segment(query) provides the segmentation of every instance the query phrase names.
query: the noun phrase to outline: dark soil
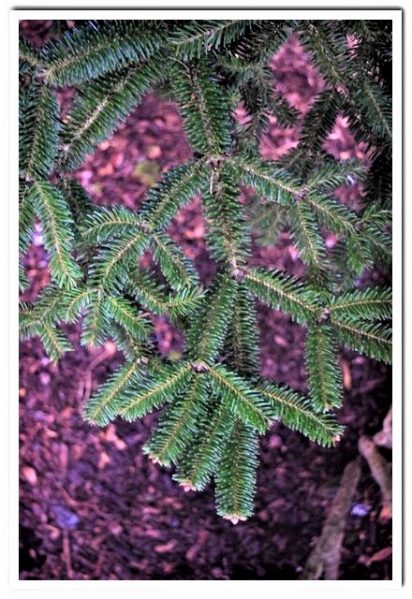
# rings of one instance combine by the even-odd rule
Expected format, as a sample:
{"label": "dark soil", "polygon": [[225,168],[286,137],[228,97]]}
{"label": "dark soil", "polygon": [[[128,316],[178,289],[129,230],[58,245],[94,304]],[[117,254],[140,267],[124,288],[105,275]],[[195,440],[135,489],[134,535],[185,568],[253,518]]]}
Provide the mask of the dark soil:
{"label": "dark soil", "polygon": [[[111,342],[94,351],[80,346],[78,326],[66,328],[77,349],[65,355],[56,366],[49,362],[38,338],[21,344],[20,411],[20,573],[22,579],[297,579],[322,528],[345,465],[357,455],[358,436],[378,432],[391,402],[390,368],[350,352],[340,354],[345,384],[344,404],[338,418],[347,428],[337,448],[322,449],[279,423],[262,439],[255,517],[236,526],[216,516],[212,488],[200,494],[186,493],[171,478],[170,473],[149,461],[140,451],[158,415],[152,415],[132,424],[119,420],[104,429],[89,426],[81,418],[82,404],[122,361],[122,356]],[[190,158],[191,150],[182,131],[181,121],[174,104],[150,95],[111,139],[102,144],[75,175],[97,203],[110,204],[120,202],[132,209],[141,205],[148,187],[169,168]],[[362,476],[347,523],[340,579],[391,579],[391,523],[382,511],[380,492],[364,462]],[[306,388],[303,355],[305,330],[274,310],[259,306],[262,374],[304,392]],[[274,61],[275,75],[292,102],[294,96],[302,113],[323,84],[293,39],[283,61]],[[199,199],[178,214],[170,229],[172,236],[196,262],[203,280],[208,283],[214,270],[206,252]],[[304,270],[286,230],[275,246],[254,249],[254,263],[301,274]],[[33,299],[48,281],[47,262],[39,230],[25,262],[32,284],[24,299]],[[291,149],[298,130],[286,133],[275,125],[262,147],[262,153]],[[180,350],[180,338],[163,319],[156,319],[156,335],[162,354]],[[342,120],[339,151],[353,153],[364,151],[354,143]],[[23,24],[25,34],[35,40],[50,31],[50,23]],[[380,279],[380,273],[368,273],[369,279]],[[62,103],[69,101],[69,95],[62,94]]]}

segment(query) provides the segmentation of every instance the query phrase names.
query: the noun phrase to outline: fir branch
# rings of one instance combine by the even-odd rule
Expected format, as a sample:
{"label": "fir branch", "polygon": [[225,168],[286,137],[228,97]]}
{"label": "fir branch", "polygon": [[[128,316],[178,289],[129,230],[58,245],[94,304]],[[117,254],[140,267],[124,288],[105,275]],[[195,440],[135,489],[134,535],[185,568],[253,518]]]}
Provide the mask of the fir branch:
{"label": "fir branch", "polygon": [[186,363],[181,364],[174,366],[167,365],[160,369],[156,374],[156,378],[148,377],[141,379],[126,398],[119,402],[118,414],[126,420],[133,421],[165,403],[171,401],[181,393],[183,393],[193,378],[193,374],[190,365]]}
{"label": "fir branch", "polygon": [[332,303],[328,306],[332,315],[337,317],[341,316],[348,319],[377,320],[391,319],[392,303],[392,293],[390,288],[366,288],[348,292],[333,299]]}
{"label": "fir branch", "polygon": [[227,168],[232,169],[233,177],[240,177],[242,183],[253,188],[258,195],[279,203],[288,205],[293,201],[295,196],[301,191],[301,187],[298,182],[293,180],[289,174],[285,171],[274,167],[268,163],[253,163],[242,158],[235,158],[227,160]]}
{"label": "fir branch", "polygon": [[363,76],[361,81],[357,81],[354,89],[353,102],[363,114],[364,120],[375,139],[390,142],[392,138],[392,109],[389,101],[380,85],[368,76]]}
{"label": "fir branch", "polygon": [[188,449],[179,461],[177,467],[177,473],[172,477],[186,490],[203,490],[210,481],[212,474],[216,471],[226,440],[230,434],[234,423],[234,419],[232,413],[220,403],[213,403],[213,409],[204,420],[200,429],[192,445]]}
{"label": "fir branch", "polygon": [[320,308],[318,304],[317,294],[309,288],[305,288],[295,277],[289,277],[278,271],[270,271],[255,268],[246,272],[244,279],[244,283],[247,289],[259,300],[277,310],[281,310],[289,313],[299,324],[305,324],[311,321],[320,314]]}
{"label": "fir branch", "polygon": [[323,271],[325,267],[325,251],[324,242],[319,230],[316,220],[311,209],[303,200],[290,207],[289,212],[293,237],[300,254],[302,261],[308,264],[314,269],[318,271]]}
{"label": "fir branch", "polygon": [[94,302],[96,294],[96,289],[83,286],[79,286],[75,288],[67,291],[61,299],[61,304],[63,312],[63,321],[70,323],[77,323],[83,312]]}
{"label": "fir branch", "polygon": [[101,207],[92,211],[86,218],[82,227],[82,237],[91,244],[99,244],[118,238],[122,238],[129,234],[144,233],[148,226],[137,214],[122,206],[114,206],[112,207]]}
{"label": "fir branch", "polygon": [[215,75],[205,60],[194,63],[184,63],[176,62],[172,68],[171,77],[171,82],[175,98],[180,106],[185,125],[187,135],[194,148],[202,154],[210,156],[219,156],[227,150],[230,144],[229,102],[223,87],[219,83]]}
{"label": "fir branch", "polygon": [[380,206],[373,203],[364,212],[358,224],[358,230],[360,237],[364,238],[367,243],[364,244],[367,248],[372,259],[385,263],[390,265],[392,252],[392,241],[389,233],[389,229],[391,222],[391,215],[390,211],[384,209]]}
{"label": "fir branch", "polygon": [[230,321],[236,286],[236,282],[222,273],[216,277],[213,287],[207,293],[203,299],[199,309],[194,315],[191,326],[188,332],[187,340],[189,353],[195,361],[210,363],[214,361],[223,345]]}
{"label": "fir branch", "polygon": [[197,287],[186,288],[185,286],[175,293],[165,294],[163,286],[157,284],[149,274],[141,270],[132,273],[126,286],[126,290],[139,302],[154,314],[163,315],[167,314],[172,320],[177,320],[197,310],[202,300],[202,290]]}
{"label": "fir branch", "polygon": [[292,154],[288,154],[285,159],[290,168],[291,163],[297,165],[300,172],[313,171],[314,166],[319,166],[324,163],[326,156],[323,145],[327,136],[331,131],[335,124],[337,116],[342,112],[343,101],[341,95],[333,90],[327,89],[315,98],[310,110],[306,113],[303,125],[300,131],[300,142],[298,147]]}
{"label": "fir branch", "polygon": [[222,365],[216,365],[208,370],[209,378],[212,389],[214,393],[223,399],[224,404],[232,411],[233,415],[260,432],[265,432],[269,426],[270,420],[273,416],[273,412],[268,402],[257,393],[253,387],[248,385],[243,379]]}
{"label": "fir branch", "polygon": [[40,324],[44,321],[50,324],[54,324],[58,322],[64,321],[64,300],[66,293],[70,293],[65,290],[59,289],[56,285],[52,284],[44,289],[36,300],[36,302],[32,305],[24,303],[22,305],[22,309],[20,312],[20,317],[24,314],[29,317],[32,322]]}
{"label": "fir branch", "polygon": [[43,62],[41,55],[28,41],[21,37],[20,36],[19,43],[19,70],[20,74],[24,74],[32,72],[42,68]]}
{"label": "fir branch", "polygon": [[185,317],[190,314],[198,311],[203,297],[203,291],[199,288],[183,288],[174,294],[169,296],[166,311],[169,314],[171,318],[177,320],[182,317]]}
{"label": "fir branch", "polygon": [[265,65],[272,56],[277,52],[280,47],[286,40],[290,30],[289,27],[293,25],[293,21],[261,20],[253,21],[253,26],[248,35],[241,38],[228,49],[228,55],[237,57],[248,64],[254,64]]}
{"label": "fir branch", "polygon": [[342,384],[342,378],[337,357],[337,349],[335,344],[333,328],[327,325],[311,325],[307,333],[305,353],[305,362],[308,375],[310,400],[314,408],[317,412],[327,412],[333,408],[337,408],[341,406],[343,393]]}
{"label": "fir branch", "polygon": [[215,475],[216,487],[216,499],[217,511],[219,515],[235,524],[248,518],[253,512],[253,501],[256,490],[256,473],[258,462],[257,458],[258,450],[258,440],[257,435],[253,428],[244,423],[237,420],[221,456],[218,469]]}
{"label": "fir branch", "polygon": [[35,181],[29,189],[29,200],[41,222],[43,230],[45,246],[50,255],[49,266],[52,277],[60,286],[70,288],[76,285],[81,275],[81,271],[72,256],[73,230],[73,220],[65,199],[61,191],[46,181]]}
{"label": "fir branch", "polygon": [[179,210],[197,195],[204,191],[208,182],[208,174],[204,164],[201,162],[192,162],[174,168],[166,173],[163,177],[161,182],[150,189],[144,206],[141,212],[141,216],[155,229],[165,228]]}
{"label": "fir branch", "polygon": [[27,339],[34,336],[38,336],[41,340],[46,353],[52,361],[57,362],[64,353],[71,350],[72,346],[67,338],[55,324],[62,320],[61,302],[61,292],[52,287],[42,293],[39,299],[33,307],[23,303],[20,308],[19,323],[20,336]]}
{"label": "fir branch", "polygon": [[191,260],[188,259],[181,250],[167,235],[160,232],[155,232],[152,236],[153,259],[159,266],[164,276],[172,288],[178,291],[184,288],[189,289],[199,284],[198,274]]}
{"label": "fir branch", "polygon": [[250,294],[243,284],[238,284],[237,288],[231,316],[231,321],[228,330],[225,348],[225,354],[227,357],[227,362],[235,371],[244,376],[253,375],[258,375],[260,368],[259,343],[259,333],[257,325],[257,315],[254,303]]}
{"label": "fir branch", "polygon": [[163,414],[156,430],[143,449],[154,462],[169,466],[180,458],[198,431],[199,422],[203,421],[206,414],[208,397],[208,390],[207,381],[202,374],[197,374],[189,384],[184,395],[177,397]]}
{"label": "fir branch", "polygon": [[280,234],[289,224],[288,215],[288,208],[286,207],[264,201],[257,197],[253,197],[246,207],[247,220],[250,224],[251,230],[259,246],[271,246],[276,244]]}
{"label": "fir branch", "polygon": [[115,240],[106,242],[99,250],[89,267],[89,279],[91,284],[97,287],[107,290],[124,286],[128,280],[128,270],[132,266],[148,247],[149,240],[145,234],[141,232],[130,231],[130,232]]}
{"label": "fir branch", "polygon": [[323,21],[304,21],[299,23],[300,41],[303,45],[311,54],[312,60],[333,87],[338,86],[347,81],[350,77],[349,73],[351,64],[348,46],[346,36],[342,35],[338,32],[333,30],[333,24]]}
{"label": "fir branch", "polygon": [[[39,219],[49,260],[52,283],[33,304],[22,303],[20,313],[21,338],[39,337],[53,361],[72,348],[60,327],[65,323],[80,323],[82,344],[99,345],[111,338],[127,360],[83,407],[85,420],[104,426],[119,415],[130,422],[168,403],[156,430],[143,450],[157,463],[177,466],[176,480],[187,490],[202,490],[214,475],[218,513],[235,523],[252,515],[259,437],[276,419],[326,447],[335,444],[343,430],[330,410],[341,405],[341,377],[336,347],[341,345],[385,362],[391,360],[391,290],[358,287],[358,276],[376,264],[391,264],[391,30],[385,24],[313,21],[126,21],[90,21],[54,32],[60,37],[38,52],[22,40],[20,54],[20,274],[23,286],[28,284],[22,262]],[[95,207],[84,190],[66,171],[79,167],[96,145],[110,136],[146,94],[161,84],[160,92],[177,103],[195,159],[171,169],[150,189],[138,214],[121,206]],[[259,378],[259,339],[254,298],[286,314],[308,329],[305,353],[309,398]],[[268,60],[293,28],[298,34],[328,83],[305,116],[299,117],[273,89],[273,74]],[[206,245],[218,271],[212,284],[204,291],[194,266],[165,230],[182,207],[199,195],[206,223]],[[303,262],[308,265],[305,281],[270,269],[250,267],[252,229],[258,243],[275,243],[282,226],[290,227]],[[354,138],[367,140],[375,150],[368,170],[353,161],[331,161],[323,144],[340,113],[347,115]],[[262,160],[258,145],[273,116],[282,124],[300,126],[299,146],[277,163]],[[157,315],[176,323],[186,342],[185,356],[162,361],[150,321]],[[366,210],[360,216],[332,198],[338,186],[364,180]],[[73,102],[62,128],[54,87],[75,85]],[[145,272],[139,259],[149,250],[157,268]],[[323,237],[327,230],[337,235],[338,243],[326,251]],[[232,118],[240,104],[247,113],[245,123]],[[347,33],[356,37],[356,47],[348,48]],[[255,196],[241,194],[243,185],[250,187]]]}
{"label": "fir branch", "polygon": [[312,209],[315,212],[320,223],[332,232],[350,235],[354,235],[357,222],[357,217],[355,213],[350,211],[346,207],[335,200],[316,194],[310,193],[305,199],[305,201]]}
{"label": "fir branch", "polygon": [[113,320],[138,341],[142,341],[146,340],[151,330],[151,324],[149,320],[142,317],[131,303],[122,296],[108,295],[105,298],[104,308],[106,312],[106,318],[109,320]]}
{"label": "fir branch", "polygon": [[93,289],[93,295],[85,317],[83,321],[81,339],[81,343],[84,345],[93,347],[102,345],[108,336],[107,331],[107,326],[106,313],[104,303],[104,293],[102,288]]}
{"label": "fir branch", "polygon": [[121,72],[98,79],[85,86],[78,95],[62,132],[64,147],[64,169],[73,170],[79,166],[87,155],[93,152],[97,144],[109,137],[139,103],[142,98],[162,77],[162,70],[158,61],[152,60],[145,64],[131,67]]}
{"label": "fir branch", "polygon": [[190,21],[185,23],[169,36],[169,42],[176,55],[180,58],[186,61],[195,58],[200,58],[204,55],[208,54],[214,50],[218,51],[223,49],[238,38],[246,35],[251,26],[251,21],[246,20],[242,21],[236,20],[225,21],[213,20],[208,21]]}
{"label": "fir branch", "polygon": [[299,395],[295,392],[283,386],[271,384],[265,382],[258,386],[258,391],[271,405],[275,418],[279,420],[293,430],[297,430],[311,440],[316,442],[324,446],[330,446],[335,444],[338,440],[340,435],[343,431],[342,427],[337,424],[334,417],[329,414],[323,414],[315,412],[308,399]]}
{"label": "fir branch", "polygon": [[391,363],[392,353],[391,331],[388,326],[378,323],[372,323],[353,318],[347,319],[341,318],[331,315],[331,319],[336,335],[338,342],[351,349],[364,354],[374,359],[382,361],[386,363]]}
{"label": "fir branch", "polygon": [[139,362],[129,362],[124,365],[109,378],[107,382],[100,387],[99,392],[88,401],[84,408],[84,417],[88,422],[101,426],[105,426],[116,417],[119,411],[119,406],[128,401],[133,389],[138,385],[142,378],[143,374],[141,366]]}
{"label": "fir branch", "polygon": [[54,94],[47,86],[34,86],[30,89],[29,96],[21,110],[20,129],[20,171],[27,181],[43,178],[50,174],[53,168],[56,155],[60,128],[58,103]]}
{"label": "fir branch", "polygon": [[57,362],[64,353],[72,350],[72,346],[66,336],[54,326],[45,321],[44,321],[38,327],[37,333],[41,339],[46,353],[53,362]]}
{"label": "fir branch", "polygon": [[353,160],[339,161],[328,162],[326,159],[324,164],[311,173],[307,181],[305,186],[310,193],[325,193],[332,194],[338,187],[352,183],[358,180],[364,180],[366,175],[366,170],[364,165]]}
{"label": "fir branch", "polygon": [[80,28],[75,28],[66,32],[57,42],[49,42],[42,51],[46,65],[42,72],[45,79],[49,84],[58,86],[73,85],[89,81],[112,71],[121,69],[128,65],[146,60],[152,56],[164,42],[163,35],[158,31],[152,28],[144,28],[136,21],[111,21],[94,22],[90,21]]}
{"label": "fir branch", "polygon": [[83,186],[75,179],[69,178],[64,178],[61,183],[61,188],[66,198],[73,217],[75,237],[79,246],[82,244],[84,238],[83,236],[82,223],[86,220],[93,209],[93,204],[89,196]]}
{"label": "fir branch", "polygon": [[140,341],[135,338],[136,337],[126,329],[112,321],[108,328],[109,335],[113,340],[116,346],[125,356],[126,360],[131,361],[141,360],[143,364],[148,359],[152,349],[148,340]]}
{"label": "fir branch", "polygon": [[228,267],[235,277],[238,276],[240,268],[245,264],[250,253],[251,241],[243,207],[239,201],[240,191],[234,177],[229,175],[224,170],[220,173],[212,172],[210,183],[210,192],[203,196],[202,208],[207,226],[207,245],[214,258]]}
{"label": "fir branch", "polygon": [[21,196],[21,200],[19,208],[19,250],[20,260],[24,257],[31,243],[35,225],[35,219],[36,217],[33,205],[25,189]]}

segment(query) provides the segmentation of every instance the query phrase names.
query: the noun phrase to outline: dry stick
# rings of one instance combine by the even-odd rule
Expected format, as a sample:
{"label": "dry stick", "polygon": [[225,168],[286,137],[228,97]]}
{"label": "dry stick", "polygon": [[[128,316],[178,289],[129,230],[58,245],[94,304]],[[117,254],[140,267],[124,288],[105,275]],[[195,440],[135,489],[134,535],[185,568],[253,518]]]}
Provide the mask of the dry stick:
{"label": "dry stick", "polygon": [[70,545],[69,532],[65,527],[63,530],[63,556],[66,567],[67,577],[69,579],[73,579],[74,575],[72,566],[71,555]]}
{"label": "dry stick", "polygon": [[383,506],[383,512],[385,516],[390,518],[392,514],[392,472],[391,465],[382,455],[372,439],[366,436],[361,436],[358,442],[358,447],[361,454],[367,461],[373,477],[381,489]]}
{"label": "dry stick", "polygon": [[392,406],[388,412],[383,422],[383,426],[381,431],[380,431],[374,435],[373,439],[376,445],[384,447],[390,449],[392,448]]}
{"label": "dry stick", "polygon": [[337,580],[338,578],[341,555],[341,549],[343,541],[346,517],[351,505],[352,497],[356,489],[360,476],[361,471],[359,458],[356,459],[347,464],[344,470],[338,490],[333,500],[331,508],[319,538],[307,561],[303,572],[300,578],[307,580],[318,580],[324,571],[324,578],[327,580]]}

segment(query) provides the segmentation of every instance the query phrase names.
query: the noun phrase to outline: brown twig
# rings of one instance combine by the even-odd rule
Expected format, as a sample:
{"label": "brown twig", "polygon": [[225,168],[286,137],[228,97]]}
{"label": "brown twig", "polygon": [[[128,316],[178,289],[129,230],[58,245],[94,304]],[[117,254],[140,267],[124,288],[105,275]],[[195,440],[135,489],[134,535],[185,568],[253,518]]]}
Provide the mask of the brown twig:
{"label": "brown twig", "polygon": [[63,529],[63,556],[66,567],[67,577],[69,579],[73,579],[73,573],[71,557],[70,543],[69,536],[69,532],[67,529]]}
{"label": "brown twig", "polygon": [[383,422],[383,426],[381,431],[380,431],[374,435],[373,439],[376,445],[390,449],[392,448],[392,406],[388,412]]}
{"label": "brown twig", "polygon": [[392,514],[392,470],[391,465],[382,455],[372,439],[366,436],[363,436],[359,438],[358,447],[361,454],[367,461],[373,477],[381,489],[383,506],[383,511],[386,517],[390,518]]}
{"label": "brown twig", "polygon": [[307,580],[317,580],[321,577],[323,572],[325,580],[337,580],[338,578],[341,555],[341,549],[343,541],[346,517],[350,507],[353,495],[356,489],[361,473],[359,459],[357,458],[347,464],[343,473],[338,490],[334,498],[327,518],[324,525],[320,536],[306,563],[304,570],[300,578]]}

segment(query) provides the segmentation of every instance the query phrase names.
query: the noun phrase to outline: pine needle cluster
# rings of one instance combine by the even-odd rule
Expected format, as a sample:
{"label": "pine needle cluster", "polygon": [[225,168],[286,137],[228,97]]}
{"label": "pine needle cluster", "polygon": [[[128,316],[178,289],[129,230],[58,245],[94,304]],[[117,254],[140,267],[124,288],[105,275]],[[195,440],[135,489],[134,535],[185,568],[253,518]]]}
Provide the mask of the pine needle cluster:
{"label": "pine needle cluster", "polygon": [[[82,344],[97,346],[112,338],[125,357],[125,362],[84,406],[84,418],[100,427],[119,417],[131,422],[155,410],[162,409],[159,423],[143,449],[155,462],[174,469],[173,478],[187,490],[201,490],[214,479],[218,514],[236,523],[253,514],[259,439],[276,420],[325,446],[335,445],[344,431],[335,418],[343,397],[338,351],[344,347],[385,362],[391,361],[391,294],[388,288],[359,287],[358,280],[366,268],[390,263],[391,149],[391,32],[386,21],[93,21],[81,22],[38,51],[22,39],[20,57],[20,251],[22,264],[37,221],[41,222],[52,282],[34,303],[21,305],[20,328],[23,339],[39,335],[50,358],[56,361],[72,347],[60,324],[81,322]],[[146,92],[160,88],[177,103],[193,150],[193,160],[169,170],[149,192],[141,209],[135,212],[120,206],[96,207],[72,174],[101,141],[107,139],[139,104]],[[299,146],[282,161],[262,160],[257,147],[272,115],[288,125],[297,115],[275,91],[267,61],[293,31],[328,83],[306,116]],[[279,310],[307,329],[305,357],[309,391],[306,397],[283,385],[261,379],[256,301]],[[207,229],[206,244],[218,271],[209,289],[201,285],[196,268],[166,232],[174,216],[196,196],[200,196]],[[278,271],[250,266],[252,239],[271,231],[273,244],[280,225],[289,227],[308,273],[300,279]],[[354,134],[375,149],[375,159],[368,172],[357,162],[334,162],[324,153],[323,142],[341,111],[348,116]],[[178,362],[162,358],[156,349],[151,315],[167,316],[184,335],[187,347]],[[353,180],[364,180],[366,209],[356,213],[334,198],[336,188]],[[73,87],[75,97],[68,115],[61,119],[57,93],[65,86]],[[259,202],[255,212],[239,199],[244,186],[252,189]],[[233,114],[241,102],[250,115],[246,125],[235,121]],[[157,271],[142,268],[139,258],[150,250]],[[325,247],[326,231],[337,235],[338,244],[332,253]],[[22,291],[29,285],[23,265],[20,270]]]}

